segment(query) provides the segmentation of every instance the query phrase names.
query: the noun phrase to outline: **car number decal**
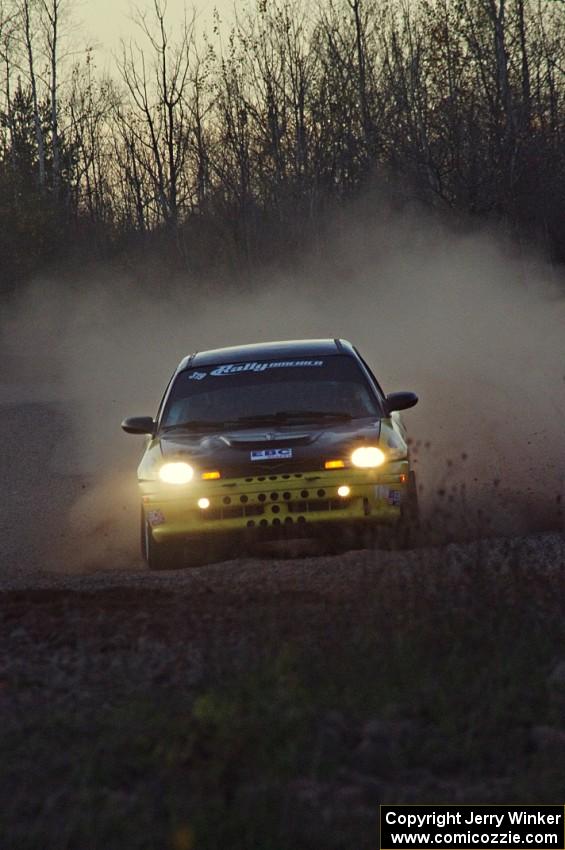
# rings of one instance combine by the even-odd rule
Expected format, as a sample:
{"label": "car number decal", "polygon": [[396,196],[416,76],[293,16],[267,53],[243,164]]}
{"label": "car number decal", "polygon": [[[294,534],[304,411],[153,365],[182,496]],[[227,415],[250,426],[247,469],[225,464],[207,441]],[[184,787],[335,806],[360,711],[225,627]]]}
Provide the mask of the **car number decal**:
{"label": "car number decal", "polygon": [[288,448],[280,449],[277,448],[273,449],[267,449],[251,451],[250,456],[251,461],[261,461],[268,460],[287,459],[292,458],[292,449]]}

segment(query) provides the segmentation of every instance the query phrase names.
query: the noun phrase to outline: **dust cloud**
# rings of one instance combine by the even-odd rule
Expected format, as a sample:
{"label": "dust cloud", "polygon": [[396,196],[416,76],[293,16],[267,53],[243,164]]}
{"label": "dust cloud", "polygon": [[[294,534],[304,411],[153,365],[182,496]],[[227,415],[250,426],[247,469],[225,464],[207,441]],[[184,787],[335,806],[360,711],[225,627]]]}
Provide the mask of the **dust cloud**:
{"label": "dust cloud", "polygon": [[171,284],[157,279],[153,288],[139,287],[133,279],[103,269],[62,285],[52,279],[36,280],[4,317],[4,389],[9,385],[13,404],[30,400],[56,406],[71,424],[54,434],[43,474],[52,481],[53,493],[66,491],[65,514],[54,516],[52,507],[35,505],[32,491],[28,506],[61,532],[50,536],[43,563],[70,569],[109,568],[140,565],[137,547],[138,500],[135,482],[136,462],[142,450],[142,439],[122,434],[119,423],[127,415],[152,415],[176,363],[189,351],[260,340],[344,336],[359,347],[387,391],[410,389],[420,394],[420,405],[403,416],[412,436],[424,511],[433,527],[438,516],[452,532],[517,534],[552,527],[561,522],[559,500],[564,491],[565,417],[565,288],[550,265],[493,232],[457,232],[446,223],[422,218],[422,213],[372,212],[361,206],[334,223],[325,248],[305,255],[299,272],[285,272],[267,267],[252,276],[243,290],[218,281],[202,284],[189,278]]}

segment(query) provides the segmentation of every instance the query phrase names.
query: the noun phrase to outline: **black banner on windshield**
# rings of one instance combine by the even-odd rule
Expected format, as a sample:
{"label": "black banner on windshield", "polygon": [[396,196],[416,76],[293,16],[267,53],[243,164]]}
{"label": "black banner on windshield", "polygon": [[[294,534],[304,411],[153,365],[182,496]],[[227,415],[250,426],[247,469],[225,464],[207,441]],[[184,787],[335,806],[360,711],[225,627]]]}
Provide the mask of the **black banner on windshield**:
{"label": "black banner on windshield", "polygon": [[254,361],[243,363],[223,364],[216,366],[211,370],[207,372],[196,370],[188,374],[189,380],[202,380],[209,376],[222,376],[243,373],[262,373],[268,370],[277,369],[286,369],[316,367],[321,367],[325,365],[323,360],[303,360],[269,361]]}

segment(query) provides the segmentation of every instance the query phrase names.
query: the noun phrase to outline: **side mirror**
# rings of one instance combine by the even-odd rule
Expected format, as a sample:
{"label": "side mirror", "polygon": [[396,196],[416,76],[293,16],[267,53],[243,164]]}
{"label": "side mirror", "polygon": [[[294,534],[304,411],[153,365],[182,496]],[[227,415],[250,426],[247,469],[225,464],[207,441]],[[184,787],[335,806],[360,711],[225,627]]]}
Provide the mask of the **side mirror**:
{"label": "side mirror", "polygon": [[152,417],[129,417],[124,420],[121,425],[122,429],[127,433],[132,434],[139,434],[144,435],[153,433],[155,427],[155,423]]}
{"label": "side mirror", "polygon": [[418,402],[418,397],[415,393],[409,392],[397,392],[386,395],[386,399],[388,412],[401,411],[415,406]]}

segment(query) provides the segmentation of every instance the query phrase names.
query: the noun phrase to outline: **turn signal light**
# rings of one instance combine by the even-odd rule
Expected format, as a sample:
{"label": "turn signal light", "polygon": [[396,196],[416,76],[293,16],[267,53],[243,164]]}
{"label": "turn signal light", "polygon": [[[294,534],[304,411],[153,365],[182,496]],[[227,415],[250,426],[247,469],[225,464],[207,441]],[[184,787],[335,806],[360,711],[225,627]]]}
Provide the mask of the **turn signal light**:
{"label": "turn signal light", "polygon": [[206,471],[208,472],[203,472],[201,476],[203,480],[216,480],[221,478],[221,473],[218,471]]}
{"label": "turn signal light", "polygon": [[324,463],[325,469],[341,469],[345,467],[345,464],[343,460],[329,460]]}

